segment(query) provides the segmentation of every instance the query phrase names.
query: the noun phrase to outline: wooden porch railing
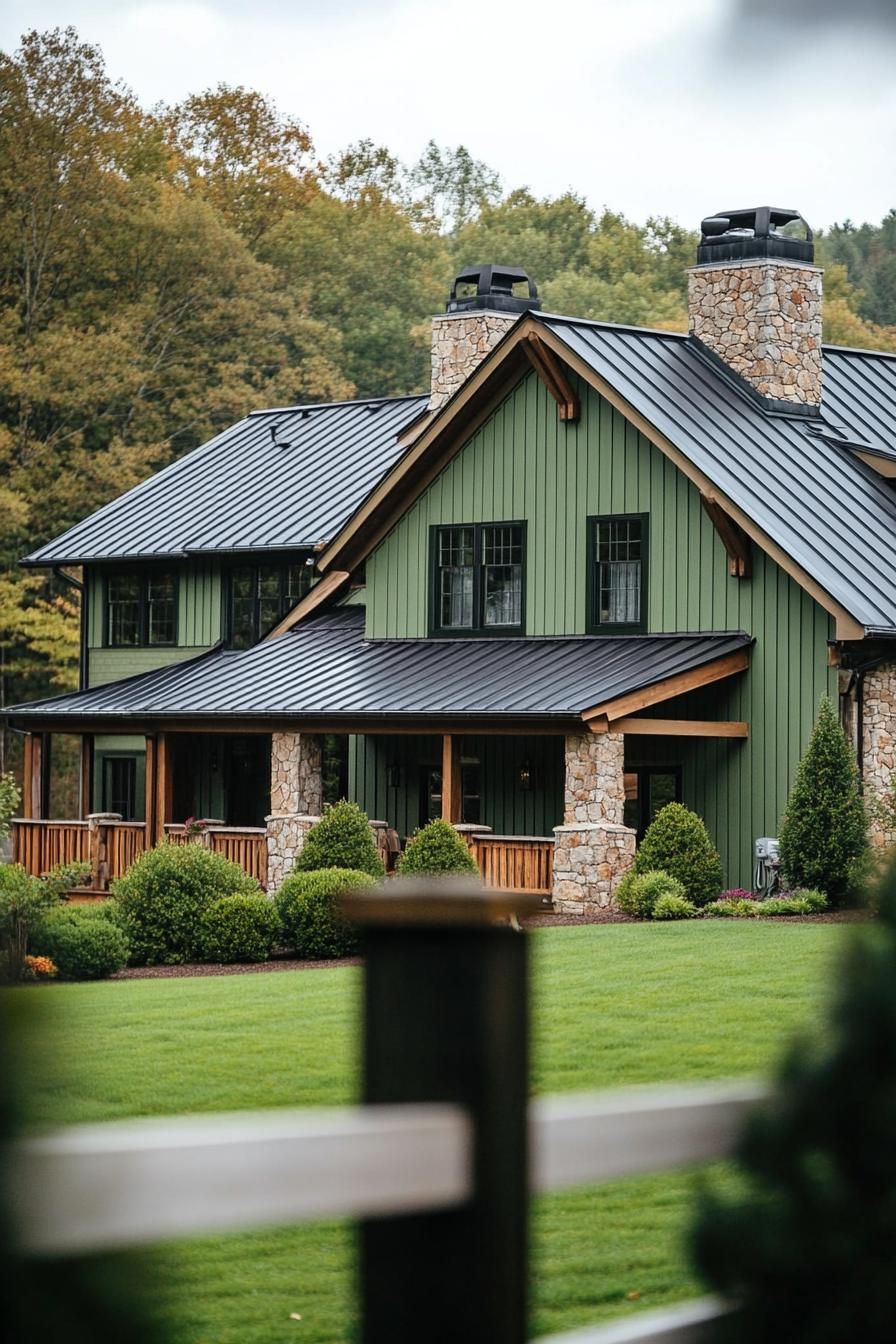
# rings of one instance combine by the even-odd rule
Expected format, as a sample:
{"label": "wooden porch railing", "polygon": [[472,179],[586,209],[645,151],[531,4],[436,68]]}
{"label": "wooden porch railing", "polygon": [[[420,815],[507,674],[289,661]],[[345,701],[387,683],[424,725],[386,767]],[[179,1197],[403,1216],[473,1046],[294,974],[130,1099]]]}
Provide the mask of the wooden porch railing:
{"label": "wooden porch railing", "polygon": [[554,838],[543,837],[496,835],[476,832],[467,837],[470,849],[479,867],[484,883],[491,888],[547,895],[552,892],[552,869],[554,849]]}
{"label": "wooden porch railing", "polygon": [[201,832],[188,834],[181,825],[165,824],[165,837],[174,844],[200,843],[242,867],[245,872],[256,879],[264,887],[267,879],[267,833],[265,828],[214,826],[205,827]]}
{"label": "wooden porch railing", "polygon": [[13,861],[20,864],[33,876],[41,876],[59,863],[90,862],[90,841],[88,823],[84,821],[16,819],[11,822],[11,834],[13,845]]}

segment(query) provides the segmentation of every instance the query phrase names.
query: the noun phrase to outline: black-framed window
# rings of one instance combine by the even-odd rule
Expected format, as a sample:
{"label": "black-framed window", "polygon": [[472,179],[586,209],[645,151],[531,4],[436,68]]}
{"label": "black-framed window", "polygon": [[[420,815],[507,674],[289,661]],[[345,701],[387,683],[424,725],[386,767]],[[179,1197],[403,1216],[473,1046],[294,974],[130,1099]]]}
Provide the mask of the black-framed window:
{"label": "black-framed window", "polygon": [[102,811],[119,813],[124,820],[134,820],[136,812],[137,774],[137,759],[133,756],[104,756],[103,761],[102,790]]}
{"label": "black-framed window", "polygon": [[648,514],[622,514],[588,518],[588,627],[593,632],[638,632],[646,629],[648,524]]}
{"label": "black-framed window", "polygon": [[636,830],[639,843],[647,828],[660,810],[670,802],[680,802],[682,798],[682,771],[680,765],[637,766],[626,770],[624,776],[625,785],[624,824]]}
{"label": "black-framed window", "polygon": [[525,525],[521,522],[437,526],[432,529],[432,580],[430,627],[433,633],[448,635],[491,634],[522,634],[524,625],[525,583]]}
{"label": "black-framed window", "polygon": [[[481,820],[481,769],[479,761],[471,760],[461,764],[461,821],[466,824],[479,824]],[[437,765],[421,767],[421,780],[419,822],[421,826],[434,819],[442,817],[442,769]]]}
{"label": "black-framed window", "polygon": [[172,646],[177,644],[177,602],[178,592],[177,575],[171,571],[136,570],[107,575],[105,582],[104,642],[108,647]]}
{"label": "black-framed window", "polygon": [[228,639],[231,646],[237,648],[248,648],[262,638],[309,591],[313,569],[302,560],[292,562],[279,564],[259,564],[236,566],[230,571],[228,601]]}

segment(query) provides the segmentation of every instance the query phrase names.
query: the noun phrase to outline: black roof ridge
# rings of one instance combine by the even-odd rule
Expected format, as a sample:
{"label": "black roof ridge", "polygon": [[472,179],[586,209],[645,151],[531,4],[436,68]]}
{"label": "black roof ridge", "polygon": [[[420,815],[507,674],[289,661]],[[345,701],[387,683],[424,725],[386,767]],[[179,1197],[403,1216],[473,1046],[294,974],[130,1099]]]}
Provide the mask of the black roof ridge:
{"label": "black roof ridge", "polygon": [[631,324],[614,323],[609,321],[595,319],[579,318],[562,314],[546,313],[539,310],[526,314],[540,321],[559,322],[567,324],[601,328],[619,332],[629,332],[640,335],[655,335],[661,337],[686,341],[690,339],[689,333],[635,325]]}
{"label": "black roof ridge", "polygon": [[896,353],[888,351],[840,345],[835,343],[822,342],[822,350],[828,350],[843,354],[886,359],[896,361]]}
{"label": "black roof ridge", "polygon": [[[642,335],[644,334],[687,341],[691,341],[691,333],[672,331],[653,327],[619,323],[596,319],[579,318],[564,314],[546,313],[539,310],[530,314],[537,319],[605,329]],[[887,359],[896,361],[896,352],[841,345],[829,342],[822,342],[822,351],[828,350],[843,354]]]}
{"label": "black roof ridge", "polygon": [[288,413],[305,410],[309,411],[326,409],[347,406],[378,404],[412,400],[420,400],[428,397],[429,393],[422,391],[417,393],[407,394],[374,396],[363,398],[355,398],[319,403],[302,403],[289,406],[262,408],[247,412],[244,419],[251,419],[259,416]]}

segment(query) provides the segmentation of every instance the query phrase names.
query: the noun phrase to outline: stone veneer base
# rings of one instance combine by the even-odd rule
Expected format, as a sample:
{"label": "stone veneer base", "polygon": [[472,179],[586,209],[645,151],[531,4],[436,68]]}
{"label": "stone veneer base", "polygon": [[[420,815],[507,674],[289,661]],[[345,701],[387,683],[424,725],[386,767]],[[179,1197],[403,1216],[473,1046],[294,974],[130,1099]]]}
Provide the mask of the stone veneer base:
{"label": "stone veneer base", "polygon": [[620,879],[631,866],[635,858],[636,835],[633,829],[609,821],[559,826],[554,828],[555,844],[552,897],[555,910],[562,913],[583,915],[608,908],[613,903],[613,894]]}

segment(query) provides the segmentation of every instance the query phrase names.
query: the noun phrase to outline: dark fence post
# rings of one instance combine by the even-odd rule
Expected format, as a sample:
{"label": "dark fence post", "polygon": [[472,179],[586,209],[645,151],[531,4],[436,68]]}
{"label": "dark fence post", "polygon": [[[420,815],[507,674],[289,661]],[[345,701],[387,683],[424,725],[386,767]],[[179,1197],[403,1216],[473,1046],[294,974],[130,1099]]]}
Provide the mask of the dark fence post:
{"label": "dark fence post", "polygon": [[455,878],[448,880],[395,880],[378,889],[345,897],[346,913],[365,928],[364,1061],[364,1103],[455,1102],[467,1108],[474,1125],[474,1193],[471,1201],[460,1209],[363,1221],[361,1228],[361,1292],[363,1344],[522,1344],[527,1338],[527,1124],[528,1074],[527,939],[507,925],[507,914],[540,908],[540,898],[485,890],[478,884]]}

